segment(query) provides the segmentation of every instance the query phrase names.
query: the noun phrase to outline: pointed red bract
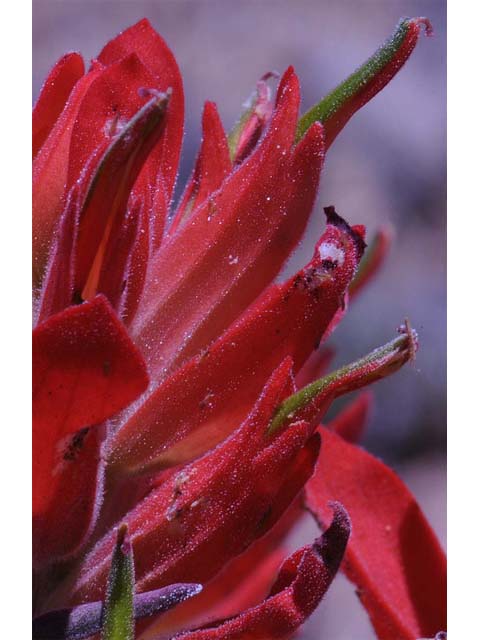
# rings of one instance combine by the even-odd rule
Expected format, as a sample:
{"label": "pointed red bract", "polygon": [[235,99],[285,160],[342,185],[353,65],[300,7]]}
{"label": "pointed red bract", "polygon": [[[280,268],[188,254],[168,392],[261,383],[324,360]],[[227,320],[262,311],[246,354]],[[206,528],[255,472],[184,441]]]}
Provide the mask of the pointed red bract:
{"label": "pointed red bract", "polygon": [[106,45],[98,56],[98,61],[109,66],[134,52],[155,79],[155,84],[144,87],[148,89],[154,88],[163,92],[171,90],[165,135],[160,146],[155,152],[149,164],[145,169],[145,174],[148,184],[154,183],[158,172],[162,175],[166,191],[167,201],[171,198],[176,178],[183,134],[184,102],[183,86],[181,76],[175,58],[165,42],[152,27],[148,19],[143,19],[124,31]]}
{"label": "pointed red bract", "polygon": [[287,640],[315,609],[327,591],[337,571],[343,556],[350,532],[350,524],[348,516],[342,506],[337,503],[334,506],[334,517],[330,526],[319,540],[295,553],[282,565],[276,582],[268,598],[261,604],[229,620],[219,623],[218,626],[190,632],[177,636],[179,640],[266,640]]}
{"label": "pointed red bract", "polygon": [[[312,472],[319,450],[318,436],[311,437],[304,423],[296,423],[273,438],[266,436],[266,430],[274,408],[291,389],[291,361],[286,360],[273,374],[252,413],[231,438],[199,460],[172,475],[122,520],[128,524],[136,560],[137,590],[142,591],[180,581],[183,574],[203,584],[219,572],[224,565],[272,527],[301,489]],[[104,588],[108,562],[114,540],[109,533],[86,558],[71,593],[75,602],[97,598]]]}
{"label": "pointed red bract", "polygon": [[152,463],[158,467],[175,465],[199,455],[226,437],[247,415],[271,372],[287,356],[292,356],[297,371],[315,348],[338,309],[361,256],[361,238],[342,220],[332,214],[326,229],[318,243],[312,260],[305,268],[281,285],[272,285],[261,299],[246,312],[243,317],[206,351],[191,361],[163,383],[120,428],[111,446],[111,464],[131,470],[139,469]]}
{"label": "pointed red bract", "polygon": [[[320,540],[288,557],[269,593],[286,534],[299,517],[306,482],[310,508],[324,525],[327,499],[342,497],[354,513],[354,532],[345,572],[360,586],[362,599],[381,640],[412,640],[444,628],[444,558],[415,501],[397,478],[375,459],[322,428],[327,450],[311,481],[320,450],[319,418],[335,398],[391,374],[416,355],[417,338],[407,319],[399,337],[351,364],[312,382],[325,362],[325,347],[311,357],[344,316],[350,293],[355,295],[377,269],[385,253],[385,236],[379,235],[352,284],[365,244],[365,227],[349,225],[327,206],[327,227],[309,264],[281,285],[271,284],[300,240],[314,204],[325,150],[354,112],[388,82],[407,59],[426,19],[403,19],[391,39],[355,73],[298,121],[300,90],[293,67],[283,74],[274,107],[265,75],[228,139],[214,104],[206,102],[203,118],[203,139],[192,175],[175,213],[171,209],[183,129],[183,87],[173,54],[145,19],[108,42],[85,76],[81,56],[71,53],[60,60],[49,75],[33,114],[33,170],[35,326],[33,341],[33,511],[34,615],[35,633],[76,638],[98,633],[111,612],[117,572],[128,546],[128,593],[137,619],[156,614],[205,588],[202,597],[164,618],[137,622],[135,634],[146,640],[202,624],[203,628],[177,636],[189,640],[287,640],[320,602],[342,560],[351,526],[345,509],[337,502],[332,523]],[[346,440],[357,440],[364,425],[369,401],[362,395],[329,425]],[[114,534],[117,524],[124,533],[129,526],[131,542]]]}
{"label": "pointed red bract", "polygon": [[132,330],[136,342],[146,357],[152,377],[156,380],[163,378],[180,364],[198,353],[225,330],[274,278],[301,237],[314,202],[323,155],[322,133],[320,125],[313,128],[303,143],[293,148],[299,96],[298,81],[292,70],[288,70],[279,89],[278,105],[265,138],[248,160],[227,178],[220,189],[199,208],[185,226],[167,240],[155,257]]}
{"label": "pointed red bract", "polygon": [[[113,306],[118,308],[121,297],[135,263],[130,265],[130,256],[134,251],[139,232],[145,225],[139,206],[132,206],[127,216],[127,204],[132,186],[152,148],[162,134],[165,120],[166,97],[160,95],[147,102],[122,129],[100,158],[93,157],[83,174],[71,191],[58,228],[57,238],[51,254],[40,299],[39,321],[43,320],[74,302],[92,298],[98,293],[105,294]],[[127,265],[132,267],[127,272]]]}
{"label": "pointed red bract", "polygon": [[156,207],[157,225],[163,234],[164,220],[174,187],[183,132],[183,89],[180,74],[172,53],[146,20],[142,20],[107,44],[87,74],[77,83],[64,109],[35,160],[33,170],[33,220],[34,278],[36,286],[40,284],[48,254],[53,231],[64,205],[67,194],[94,153],[101,154],[109,144],[110,138],[145,102],[145,95],[139,95],[139,89],[158,91],[171,90],[165,134],[153,152],[135,187],[137,193],[148,199],[147,206],[153,208],[151,185],[162,179],[166,192],[166,205],[162,213]]}
{"label": "pointed red bract", "polygon": [[84,65],[82,57],[78,53],[72,52],[63,56],[51,70],[45,81],[32,113],[32,154],[34,158],[50,133],[63,110],[70,94],[76,83],[84,75]]}
{"label": "pointed red bract", "polygon": [[215,104],[208,101],[205,105],[202,122],[203,138],[192,176],[187,184],[180,203],[176,210],[175,216],[169,228],[169,235],[173,234],[190,216],[196,208],[202,205],[206,199],[220,187],[223,181],[232,169],[232,165],[230,160],[227,139]]}
{"label": "pointed red bract", "polygon": [[64,464],[68,464],[68,448],[71,439],[62,440],[80,429],[100,423],[130,403],[146,388],[148,381],[143,361],[104,297],[98,296],[92,302],[70,308],[54,316],[36,328],[33,335],[33,506],[35,515],[41,514],[48,506],[56,490],[60,470]]}
{"label": "pointed red bract", "polygon": [[101,69],[96,67],[78,81],[68,100],[66,105],[50,134],[35,158],[32,169],[32,231],[33,271],[34,287],[38,287],[41,283],[56,225],[64,206],[66,195],[65,186],[67,182],[68,164],[73,126],[83,99],[91,84],[101,74]]}
{"label": "pointed red bract", "polygon": [[344,570],[348,578],[357,586],[359,597],[369,615],[379,640],[416,640],[421,637],[429,638],[446,628],[446,563],[444,554],[433,532],[412,495],[395,473],[371,455],[321,426],[322,448],[317,468],[306,488],[306,504],[322,525],[327,519],[326,501],[338,498],[347,509],[352,521],[352,533],[347,549]]}

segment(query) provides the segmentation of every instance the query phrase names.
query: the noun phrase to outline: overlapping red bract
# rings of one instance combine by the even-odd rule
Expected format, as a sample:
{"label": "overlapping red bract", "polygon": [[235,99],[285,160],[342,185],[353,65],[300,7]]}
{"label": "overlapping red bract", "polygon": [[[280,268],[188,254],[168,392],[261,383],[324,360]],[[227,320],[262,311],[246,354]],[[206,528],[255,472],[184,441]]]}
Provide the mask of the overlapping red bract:
{"label": "overlapping red bract", "polygon": [[[161,92],[171,88],[171,98],[165,134],[148,160],[134,193],[145,200],[145,206],[150,210],[153,205],[153,189],[159,181],[158,189],[165,192],[165,207],[163,211],[155,211],[155,230],[157,238],[163,234],[166,213],[172,194],[177,171],[183,131],[184,106],[182,81],[175,59],[165,43],[146,20],[142,20],[109,43],[92,63],[90,70],[77,82],[60,116],[45,142],[36,155],[33,168],[33,225],[34,271],[37,284],[41,280],[53,232],[69,191],[81,175],[87,163],[94,154],[101,154],[108,146],[112,133],[135,114],[145,101],[137,92],[143,88]],[[58,110],[58,91],[52,92],[50,83],[46,83],[34,111],[46,111],[46,101],[55,100],[55,105],[49,105],[50,111]]]}
{"label": "overlapping red bract", "polygon": [[173,234],[181,224],[185,222],[195,209],[201,206],[209,196],[219,189],[232,168],[229,155],[228,142],[215,103],[205,102],[202,123],[203,137],[193,172],[186,186],[180,202],[176,209],[175,215],[168,230],[169,235]]}
{"label": "overlapping red bract", "polygon": [[[202,121],[203,139],[192,174],[177,208],[171,207],[183,132],[184,105],[181,76],[172,53],[145,19],[107,44],[86,74],[79,54],[66,54],[49,74],[33,113],[33,171],[35,326],[34,335],[34,563],[37,581],[35,613],[82,602],[97,603],[104,598],[118,518],[128,524],[135,561],[136,589],[140,593],[176,582],[203,582],[203,595],[162,619],[136,627],[143,640],[207,622],[212,626],[178,636],[187,639],[268,639],[290,638],[323,597],[340,564],[351,529],[343,506],[336,504],[333,522],[320,540],[288,557],[270,591],[274,574],[284,555],[281,542],[299,517],[299,500],[306,483],[309,508],[325,523],[327,501],[341,499],[353,519],[353,537],[347,548],[346,574],[362,588],[362,600],[381,639],[412,638],[444,628],[444,564],[442,552],[412,497],[391,472],[369,455],[322,428],[315,433],[316,421],[335,396],[375,380],[374,365],[344,371],[324,393],[271,429],[280,404],[327,367],[329,351],[317,349],[346,313],[349,292],[355,295],[380,267],[386,251],[386,235],[382,235],[354,281],[363,250],[364,227],[351,227],[328,206],[327,225],[310,263],[282,284],[272,284],[304,232],[315,201],[325,152],[349,118],[390,80],[411,53],[425,19],[407,20],[405,38],[389,63],[322,122],[314,122],[302,136],[298,135],[300,88],[292,67],[281,78],[274,103],[264,77],[233,135],[227,137],[214,104],[206,102]],[[364,394],[330,426],[350,441],[359,439],[370,401]],[[410,335],[391,370],[408,361],[414,349]],[[362,498],[365,487],[383,497],[373,505]],[[320,465],[314,470],[323,438]],[[363,531],[375,538],[367,543]]]}
{"label": "overlapping red bract", "polygon": [[98,296],[91,302],[66,309],[35,328],[33,335],[33,445],[35,453],[33,460],[34,561],[42,563],[66,554],[78,546],[89,528],[97,490],[96,470],[99,460],[99,424],[126,406],[147,388],[148,379],[144,363],[108,302],[103,296]]}
{"label": "overlapping red bract", "polygon": [[[310,431],[304,423],[296,423],[273,439],[267,435],[267,428],[275,408],[284,396],[292,391],[291,360],[287,359],[280,366],[269,381],[252,413],[235,433],[217,448],[173,475],[145,498],[124,520],[128,525],[136,560],[137,587],[142,591],[182,580],[181,575],[189,575],[193,581],[204,582],[210,579],[231,559],[240,553],[273,525],[300,490],[311,473],[318,453],[318,436],[310,437]],[[115,535],[109,533],[86,558],[72,593],[73,602],[102,597]]]}
{"label": "overlapping red bract", "polygon": [[[68,163],[72,130],[77,114],[85,94],[89,86],[100,73],[100,69],[95,69],[79,80],[72,91],[66,104],[60,116],[52,128],[49,135],[35,156],[32,169],[32,207],[33,213],[32,224],[33,270],[34,286],[38,287],[41,283],[51,244],[53,234],[67,196],[65,192],[65,186],[67,179]],[[41,94],[39,102],[43,99]]]}
{"label": "overlapping red bract", "polygon": [[[270,373],[288,355],[292,356],[297,371],[319,343],[341,305],[349,283],[354,274],[361,255],[356,234],[332,220],[317,244],[311,263],[281,285],[271,285],[257,302],[215,342],[203,353],[191,360],[157,389],[126,422],[118,432],[111,445],[112,465],[136,469],[153,462],[157,467],[174,466],[204,452],[227,436],[245,417]],[[325,246],[334,247],[343,252],[343,264],[331,272],[325,265],[321,253]]]}
{"label": "overlapping red bract", "polygon": [[156,378],[163,378],[174,369],[205,347],[232,323],[275,277],[302,235],[314,202],[323,156],[323,139],[320,125],[313,127],[301,145],[293,146],[298,113],[299,85],[292,68],[285,73],[278,90],[277,104],[268,131],[253,154],[226,179],[221,188],[192,213],[189,223],[168,239],[154,258],[131,332],[135,341],[145,355],[151,374]]}

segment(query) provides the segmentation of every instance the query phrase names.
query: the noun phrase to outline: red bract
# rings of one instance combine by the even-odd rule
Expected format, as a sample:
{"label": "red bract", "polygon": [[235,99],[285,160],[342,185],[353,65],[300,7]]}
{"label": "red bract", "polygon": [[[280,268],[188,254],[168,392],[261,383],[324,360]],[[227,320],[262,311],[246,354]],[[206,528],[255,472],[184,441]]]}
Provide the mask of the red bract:
{"label": "red bract", "polygon": [[348,578],[354,582],[360,599],[367,610],[379,640],[414,640],[420,637],[433,637],[438,632],[446,628],[446,565],[445,556],[414,498],[396,475],[387,467],[368,453],[321,427],[322,450],[317,471],[306,487],[306,503],[320,522],[328,519],[328,513],[324,505],[334,496],[342,501],[356,525],[346,552],[344,570]]}
{"label": "red bract", "polygon": [[[85,75],[81,56],[68,53],[51,71],[35,107],[33,128],[34,290],[33,383],[35,638],[79,638],[102,632],[105,639],[132,639],[135,619],[137,637],[149,640],[182,632],[180,638],[280,639],[290,637],[313,611],[329,587],[346,550],[346,572],[364,591],[363,601],[381,638],[409,638],[443,629],[443,555],[412,498],[384,466],[316,425],[335,398],[387,376],[414,357],[418,341],[407,320],[396,339],[323,378],[332,353],[322,344],[346,314],[349,295],[357,294],[379,267],[388,247],[384,230],[364,260],[365,228],[348,224],[331,206],[325,208],[326,225],[309,264],[279,284],[273,282],[301,239],[314,206],[326,149],[353,113],[387,83],[411,53],[425,19],[403,20],[392,37],[367,63],[303,117],[299,118],[300,84],[292,67],[282,75],[273,101],[265,74],[234,130],[226,135],[215,105],[207,101],[202,117],[203,138],[193,170],[177,206],[172,201],[183,131],[183,88],[174,56],[145,19],[108,43]],[[333,521],[320,539],[284,560],[283,540],[302,514],[301,503],[305,485],[309,507],[323,524],[329,500],[335,501]],[[352,442],[360,437],[371,398],[364,395],[330,426]],[[361,484],[377,491],[376,479],[388,478],[388,506],[380,507],[361,500]],[[375,559],[361,532],[368,530],[374,541]],[[435,580],[428,596],[422,595],[428,580]],[[201,596],[164,613],[203,590]]]}

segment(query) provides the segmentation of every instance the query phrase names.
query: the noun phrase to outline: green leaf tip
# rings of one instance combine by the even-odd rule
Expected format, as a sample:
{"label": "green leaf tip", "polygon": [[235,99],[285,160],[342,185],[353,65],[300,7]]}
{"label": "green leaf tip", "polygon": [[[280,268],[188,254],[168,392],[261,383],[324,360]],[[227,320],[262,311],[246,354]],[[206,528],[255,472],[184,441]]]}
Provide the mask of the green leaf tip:
{"label": "green leaf tip", "polygon": [[314,122],[320,122],[326,127],[326,148],[330,146],[336,136],[353,114],[380,91],[393,77],[404,64],[415,47],[422,25],[427,36],[433,35],[433,29],[429,20],[424,17],[402,19],[391,36],[367,61],[301,117],[298,123],[296,137],[299,141]]}
{"label": "green leaf tip", "polygon": [[349,392],[363,387],[392,374],[407,362],[413,360],[418,346],[418,340],[416,332],[411,326],[407,318],[404,324],[400,326],[398,330],[401,335],[356,361],[344,366],[304,387],[283,401],[276,410],[268,429],[268,434],[272,435],[286,424],[301,420],[313,420],[324,414],[334,399]]}
{"label": "green leaf tip", "polygon": [[116,543],[113,551],[110,572],[108,579],[107,590],[103,614],[102,632],[101,636],[102,640],[134,640],[134,591],[135,587],[133,553],[128,534],[128,528],[126,524],[122,524],[118,527]]}

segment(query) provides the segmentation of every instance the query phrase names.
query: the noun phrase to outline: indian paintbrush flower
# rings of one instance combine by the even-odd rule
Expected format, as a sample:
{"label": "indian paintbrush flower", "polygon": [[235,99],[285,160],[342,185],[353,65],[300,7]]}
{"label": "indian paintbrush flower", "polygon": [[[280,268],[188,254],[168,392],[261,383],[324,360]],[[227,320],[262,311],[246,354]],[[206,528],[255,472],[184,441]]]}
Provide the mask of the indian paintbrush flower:
{"label": "indian paintbrush flower", "polygon": [[[413,51],[422,27],[431,32],[427,19],[403,19],[390,39],[357,71],[304,115],[299,117],[300,86],[292,67],[281,76],[274,100],[265,74],[230,136],[225,133],[214,103],[206,102],[202,121],[203,137],[192,174],[176,207],[172,203],[183,132],[183,93],[181,77],[172,53],[145,19],[110,41],[86,71],[78,53],[64,55],[48,76],[33,112],[33,265],[35,325],[33,337],[33,509],[34,639],[86,638],[100,633],[105,640],[178,636],[187,640],[289,638],[316,608],[341,565],[356,586],[378,636],[385,640],[410,640],[445,629],[445,562],[443,553],[413,497],[393,472],[358,446],[371,398],[362,394],[328,426],[320,422],[335,398],[385,377],[415,357],[417,335],[407,320],[396,339],[332,373],[326,373],[329,358],[325,340],[345,314],[350,300],[378,270],[388,247],[390,232],[381,228],[364,257],[366,228],[349,224],[331,207],[325,208],[326,226],[309,263],[280,285],[273,282],[302,237],[314,205],[325,153],[351,116],[389,82]],[[285,559],[284,539],[303,513],[304,503],[324,532],[317,540]]]}

